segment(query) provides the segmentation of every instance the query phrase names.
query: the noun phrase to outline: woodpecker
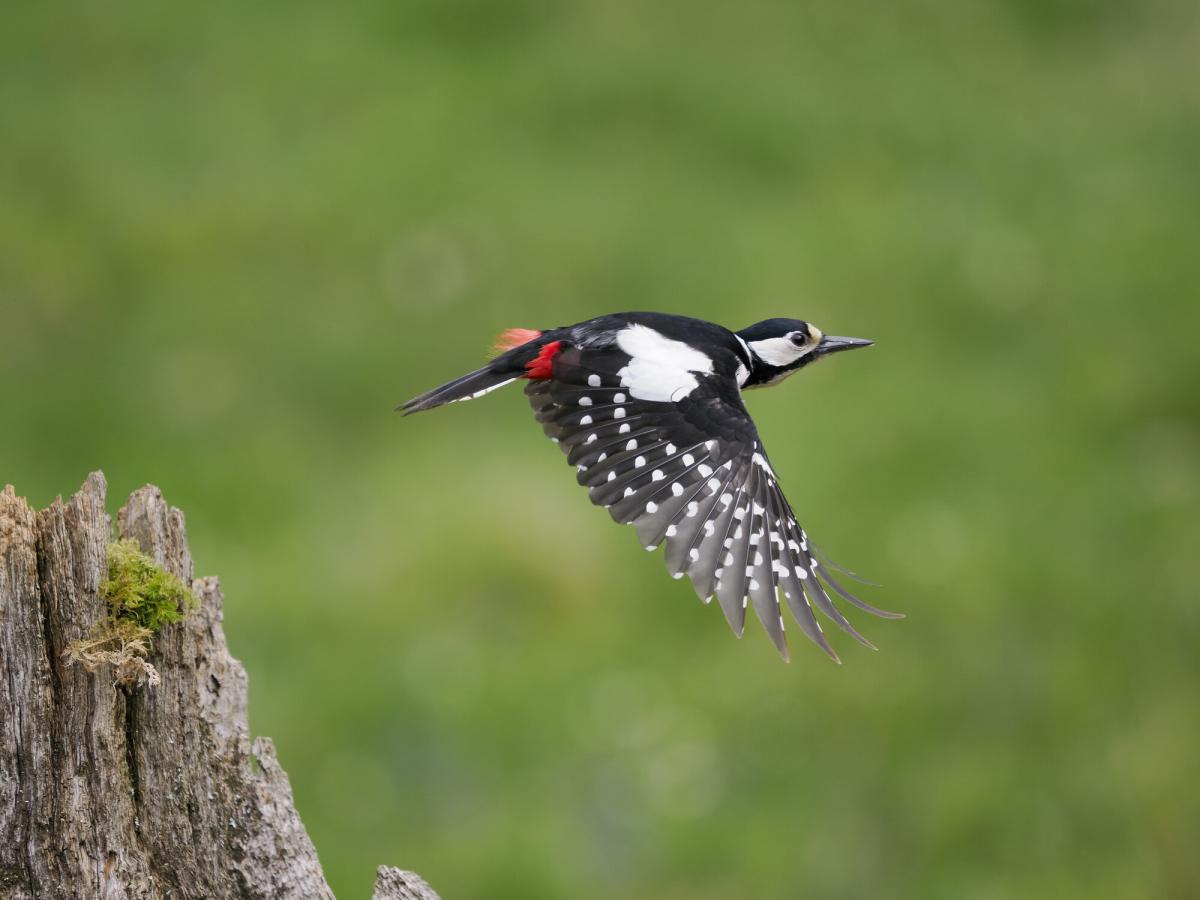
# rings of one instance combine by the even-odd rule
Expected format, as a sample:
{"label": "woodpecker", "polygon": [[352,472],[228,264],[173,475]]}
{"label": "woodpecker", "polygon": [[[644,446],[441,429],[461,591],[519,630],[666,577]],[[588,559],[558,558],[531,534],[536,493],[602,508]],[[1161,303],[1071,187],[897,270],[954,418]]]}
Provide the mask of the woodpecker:
{"label": "woodpecker", "polygon": [[593,504],[605,507],[616,522],[634,525],[643,546],[652,552],[665,542],[665,562],[673,578],[688,576],[702,602],[716,597],[734,634],[743,635],[746,608],[750,603],[783,658],[788,659],[779,591],[805,635],[840,663],[814,614],[814,607],[865,646],[875,649],[832,603],[831,591],[869,613],[886,618],[903,617],[871,606],[841,586],[829,569],[862,580],[821,556],[797,522],[742,399],[744,390],[771,386],[825,356],[873,344],[870,340],[826,335],[808,321],[772,318],[735,332],[704,320],[662,313],[638,312],[602,316],[575,325],[544,330],[512,329],[501,334],[490,364],[416,397],[398,408],[406,415],[454,402],[476,399],[521,379],[542,429],[566,455]]}

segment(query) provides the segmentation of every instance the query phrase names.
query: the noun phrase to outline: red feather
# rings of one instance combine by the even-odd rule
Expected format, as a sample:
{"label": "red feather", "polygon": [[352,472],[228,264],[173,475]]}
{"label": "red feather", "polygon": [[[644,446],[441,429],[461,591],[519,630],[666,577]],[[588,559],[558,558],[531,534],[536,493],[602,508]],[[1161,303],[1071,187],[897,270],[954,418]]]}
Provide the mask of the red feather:
{"label": "red feather", "polygon": [[544,380],[552,377],[553,359],[561,348],[561,341],[553,341],[543,346],[536,357],[526,363],[527,377],[531,379]]}

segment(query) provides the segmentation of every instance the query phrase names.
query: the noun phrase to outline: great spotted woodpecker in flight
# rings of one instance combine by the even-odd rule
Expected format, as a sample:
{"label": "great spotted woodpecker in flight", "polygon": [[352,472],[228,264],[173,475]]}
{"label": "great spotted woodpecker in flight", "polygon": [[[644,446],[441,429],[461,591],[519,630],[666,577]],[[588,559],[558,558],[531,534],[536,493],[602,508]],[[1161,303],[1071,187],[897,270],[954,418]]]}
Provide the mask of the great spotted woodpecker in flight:
{"label": "great spotted woodpecker in flight", "polygon": [[502,352],[487,365],[408,401],[399,408],[406,414],[481,396],[520,379],[543,431],[564,451],[593,503],[605,507],[618,523],[634,523],[643,546],[652,551],[666,541],[665,562],[675,579],[687,574],[700,598],[708,603],[715,595],[733,631],[741,636],[749,602],[785,661],[788,657],[779,590],[806,636],[838,661],[814,615],[813,606],[864,645],[872,647],[832,603],[830,590],[865,611],[886,618],[902,617],[873,607],[850,593],[831,575],[830,568],[855,577],[820,555],[796,520],[742,400],[743,390],[773,385],[812,362],[834,353],[871,345],[870,340],[829,336],[805,321],[781,318],[763,321],[737,332],[703,320],[667,314],[640,312],[602,316],[571,326],[542,331],[515,329],[502,333],[496,349]]}

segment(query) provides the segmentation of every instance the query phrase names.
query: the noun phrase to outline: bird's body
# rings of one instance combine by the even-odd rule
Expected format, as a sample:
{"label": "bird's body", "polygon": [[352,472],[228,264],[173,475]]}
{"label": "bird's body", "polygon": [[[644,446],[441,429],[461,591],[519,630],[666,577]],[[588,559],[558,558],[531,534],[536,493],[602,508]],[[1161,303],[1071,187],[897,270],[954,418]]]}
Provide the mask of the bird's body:
{"label": "bird's body", "polygon": [[736,332],[703,320],[660,313],[641,312],[607,315],[570,326],[540,331],[513,329],[500,337],[501,354],[484,367],[411,400],[400,408],[408,413],[481,396],[518,379],[527,380],[526,393],[547,435],[565,452],[594,504],[606,507],[617,522],[634,524],[644,547],[651,550],[666,542],[666,564],[674,577],[689,576],[702,601],[716,596],[733,630],[740,636],[750,602],[782,655],[787,658],[779,591],[806,635],[837,660],[814,615],[814,606],[867,646],[871,646],[834,606],[826,586],[862,609],[888,618],[897,615],[873,608],[841,587],[819,560],[782,493],[741,396],[743,390],[775,384],[816,359],[833,352],[871,344],[866,340],[827,337],[805,321],[775,318]]}

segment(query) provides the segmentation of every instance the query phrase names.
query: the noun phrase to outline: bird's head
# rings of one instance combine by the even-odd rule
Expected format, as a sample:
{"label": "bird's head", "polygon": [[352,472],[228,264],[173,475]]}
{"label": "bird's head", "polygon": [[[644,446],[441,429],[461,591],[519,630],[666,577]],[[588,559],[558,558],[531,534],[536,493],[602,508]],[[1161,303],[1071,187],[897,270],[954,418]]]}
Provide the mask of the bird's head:
{"label": "bird's head", "polygon": [[750,354],[752,364],[744,387],[748,388],[772,385],[813,361],[833,353],[871,345],[873,340],[825,335],[818,327],[802,320],[776,318],[763,321],[737,332],[737,336],[743,341]]}

